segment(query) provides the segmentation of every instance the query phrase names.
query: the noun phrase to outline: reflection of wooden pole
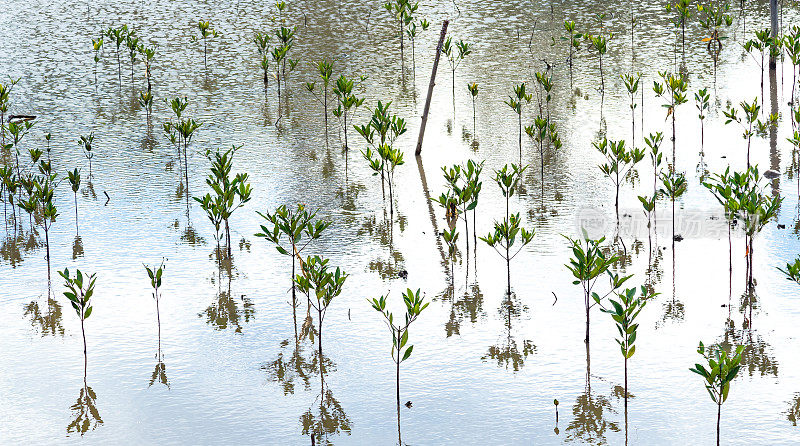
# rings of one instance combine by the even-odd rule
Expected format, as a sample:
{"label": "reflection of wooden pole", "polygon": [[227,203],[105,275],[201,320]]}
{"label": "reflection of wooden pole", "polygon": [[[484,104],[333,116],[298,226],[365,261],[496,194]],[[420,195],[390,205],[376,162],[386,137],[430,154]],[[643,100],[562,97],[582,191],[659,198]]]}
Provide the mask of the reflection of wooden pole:
{"label": "reflection of wooden pole", "polygon": [[449,20],[445,20],[443,23],[439,41],[437,45],[435,58],[427,94],[426,102],[424,107],[418,140],[415,152],[415,155],[419,156],[421,154],[422,146],[430,105],[435,84],[435,79],[438,67],[442,47],[449,23]]}

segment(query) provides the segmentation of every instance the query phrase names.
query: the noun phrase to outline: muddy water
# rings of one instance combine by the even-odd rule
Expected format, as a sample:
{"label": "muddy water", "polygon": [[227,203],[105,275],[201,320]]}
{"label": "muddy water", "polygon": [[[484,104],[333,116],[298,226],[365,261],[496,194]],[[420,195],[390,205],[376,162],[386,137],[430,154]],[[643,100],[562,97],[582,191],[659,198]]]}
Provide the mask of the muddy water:
{"label": "muddy water", "polygon": [[[365,299],[390,293],[390,308],[400,312],[402,290],[421,288],[432,303],[410,330],[414,353],[401,369],[402,423],[403,441],[412,444],[623,444],[622,363],[610,318],[593,309],[590,368],[585,354],[582,295],[564,266],[570,255],[563,235],[578,236],[580,220],[613,238],[616,232],[612,185],[598,170],[601,157],[591,146],[602,128],[611,139],[631,139],[630,111],[619,75],[632,69],[644,73],[644,105],[636,107],[636,145],[642,145],[641,110],[645,133],[664,131],[664,151],[671,151],[669,122],[651,87],[658,70],[674,70],[674,38],[661,4],[638,6],[633,58],[629,33],[630,12],[602,2],[434,2],[419,8],[433,26],[417,40],[414,69],[408,45],[403,73],[398,42],[388,14],[369,2],[291,2],[285,20],[298,25],[294,57],[302,61],[291,75],[279,124],[274,80],[265,99],[252,33],[272,29],[270,2],[96,2],[90,3],[10,2],[0,15],[0,74],[22,79],[13,91],[11,112],[40,116],[22,148],[45,147],[43,135],[49,131],[55,169],[89,168],[77,142],[79,135],[95,132],[92,187],[78,193],[79,220],[76,228],[72,193],[65,182],[56,190],[59,217],[50,234],[53,270],[69,267],[98,274],[93,315],[87,321],[88,371],[84,388],[80,325],[55,278],[49,294],[42,230],[31,238],[27,221],[4,242],[0,267],[0,436],[4,443],[66,443],[85,427],[84,441],[98,444],[125,443],[307,444],[309,432],[321,431],[335,444],[390,444],[396,441],[395,385],[389,332]],[[689,191],[677,204],[678,230],[686,238],[672,247],[669,211],[660,212],[652,253],[637,196],[651,193],[651,169],[641,163],[638,183],[622,188],[619,232],[625,261],[615,267],[643,284],[650,263],[658,297],[642,311],[636,354],[630,361],[629,439],[632,444],[713,443],[716,409],[697,377],[690,373],[698,341],[746,344],[745,364],[722,411],[722,436],[726,444],[794,444],[800,390],[795,329],[800,313],[798,290],[775,269],[797,255],[797,186],[787,173],[791,165],[789,110],[791,68],[779,65],[772,89],[766,76],[765,100],[783,114],[773,139],[753,139],[752,162],[783,173],[771,186],[786,196],[777,225],[771,222],[757,238],[755,256],[756,298],[744,296],[744,240],[740,232],[733,235],[733,280],[729,297],[728,242],[720,206],[698,181],[702,170],[744,169],[745,148],[740,129],[724,124],[723,107],[761,95],[759,64],[742,50],[743,32],[768,25],[766,1],[750,3],[746,19],[736,16],[715,75],[696,22],[688,27],[684,60],[692,92],[707,86],[713,97],[701,157],[700,124],[692,101],[677,109],[677,169],[687,172]],[[510,204],[536,232],[535,240],[512,261],[512,297],[505,297],[505,264],[491,248],[471,238],[468,258],[461,224],[461,259],[451,279],[436,232],[445,226],[443,213],[427,200],[445,190],[440,167],[472,159],[487,160],[476,224],[482,235],[504,211],[502,196],[489,177],[492,170],[518,159],[516,116],[503,102],[515,84],[528,80],[547,63],[554,66],[553,115],[564,143],[562,151],[546,153],[542,196],[538,151],[524,140],[525,189]],[[289,293],[290,265],[270,244],[254,236],[263,220],[255,213],[301,202],[332,221],[332,227],[305,252],[325,256],[351,274],[342,295],[330,307],[324,325],[324,385],[312,342],[295,345]],[[365,145],[350,131],[351,153],[343,156],[334,117],[326,145],[321,105],[303,88],[315,76],[309,62],[332,57],[336,74],[369,76],[357,89],[371,108],[382,99],[408,121],[409,131],[397,141],[407,159],[397,170],[394,221],[389,220],[379,184],[357,152]],[[162,98],[188,96],[187,114],[202,122],[189,151],[189,194],[205,194],[205,149],[241,145],[233,169],[250,173],[254,199],[231,218],[234,259],[230,272],[218,272],[213,230],[196,203],[187,212],[179,161],[159,126],[171,116]],[[102,28],[129,24],[158,51],[153,68],[155,107],[150,123],[135,98],[144,86],[144,66],[137,61],[132,86],[129,59],[123,53],[120,83],[114,47],[107,42],[94,79],[91,40]],[[476,44],[457,72],[454,112],[449,65],[441,63],[421,160],[412,157],[438,30],[446,17],[453,36]],[[601,111],[597,59],[582,49],[576,60],[571,90],[561,23],[571,17],[581,30],[595,30],[594,13],[608,12],[607,26],[618,33],[603,61],[606,92]],[[161,304],[161,351],[154,304],[142,263],[155,263],[167,258]],[[198,18],[209,19],[224,35],[209,43],[207,72],[200,44],[189,41]],[[475,131],[467,82],[479,82]],[[797,23],[798,11],[785,6],[783,24]],[[525,125],[533,121],[533,107],[525,112]],[[365,123],[366,109],[359,110],[355,121]]]}

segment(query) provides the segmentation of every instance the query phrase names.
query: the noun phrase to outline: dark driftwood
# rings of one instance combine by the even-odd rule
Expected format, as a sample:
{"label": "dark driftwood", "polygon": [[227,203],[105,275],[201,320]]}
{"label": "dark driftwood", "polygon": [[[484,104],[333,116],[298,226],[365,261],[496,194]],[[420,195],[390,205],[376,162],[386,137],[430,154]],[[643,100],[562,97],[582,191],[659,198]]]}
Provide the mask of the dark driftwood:
{"label": "dark driftwood", "polygon": [[445,20],[443,23],[439,41],[436,48],[436,53],[429,85],[421,123],[419,136],[415,152],[416,157],[421,154],[423,140],[434,86],[435,86],[435,80],[442,48],[449,24],[449,20]]}

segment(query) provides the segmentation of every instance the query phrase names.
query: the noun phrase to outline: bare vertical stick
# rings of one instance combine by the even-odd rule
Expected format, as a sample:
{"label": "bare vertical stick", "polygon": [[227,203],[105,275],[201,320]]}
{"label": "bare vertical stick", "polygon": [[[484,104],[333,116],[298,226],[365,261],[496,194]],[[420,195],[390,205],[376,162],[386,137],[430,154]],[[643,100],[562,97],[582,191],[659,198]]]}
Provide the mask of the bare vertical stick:
{"label": "bare vertical stick", "polygon": [[[771,37],[774,39],[778,39],[779,30],[778,27],[778,4],[777,0],[770,0],[770,11],[771,33]],[[776,61],[775,57],[771,53],[769,61],[769,65],[770,69],[776,69]]]}
{"label": "bare vertical stick", "polygon": [[445,20],[443,23],[439,41],[437,45],[435,58],[425,104],[421,122],[420,131],[416,148],[415,155],[418,156],[421,154],[422,146],[430,105],[435,84],[435,79],[440,58],[441,51],[447,31],[449,20]]}

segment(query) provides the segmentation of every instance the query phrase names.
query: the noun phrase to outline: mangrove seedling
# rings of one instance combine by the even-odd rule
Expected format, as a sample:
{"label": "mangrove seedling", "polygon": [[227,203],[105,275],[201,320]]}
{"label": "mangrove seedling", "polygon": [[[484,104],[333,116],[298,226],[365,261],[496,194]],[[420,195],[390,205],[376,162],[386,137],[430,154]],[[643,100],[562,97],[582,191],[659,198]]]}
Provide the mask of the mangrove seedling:
{"label": "mangrove seedling", "polygon": [[723,26],[730,27],[733,22],[733,17],[727,14],[730,8],[729,2],[723,1],[709,0],[706,5],[698,4],[697,7],[699,25],[706,31],[706,36],[701,40],[707,44],[707,50],[712,57],[714,64],[714,74],[716,80],[716,75],[717,65],[723,46],[722,42],[729,37],[722,35]]}
{"label": "mangrove seedling", "polygon": [[685,193],[688,185],[684,173],[680,172],[670,171],[661,173],[661,179],[663,186],[660,190],[661,194],[670,198],[672,209],[672,239],[675,240],[675,201]]}
{"label": "mangrove seedling", "polygon": [[687,102],[686,94],[688,87],[688,81],[685,74],[681,72],[677,75],[667,72],[659,72],[659,76],[663,79],[663,84],[656,81],[654,81],[653,89],[657,97],[664,98],[665,102],[662,106],[667,109],[667,119],[672,116],[672,170],[677,169],[676,164],[676,114],[678,106]]}
{"label": "mangrove seedling", "polygon": [[349,152],[348,133],[349,126],[348,123],[348,118],[352,118],[357,108],[364,104],[364,98],[359,98],[353,93],[354,85],[354,81],[350,80],[344,75],[340,75],[336,81],[334,86],[333,91],[337,98],[338,106],[332,112],[339,120],[344,133],[344,144],[343,151]]}
{"label": "mangrove seedling", "polygon": [[118,70],[119,84],[121,88],[121,52],[120,48],[123,43],[126,42],[126,38],[128,34],[128,29],[127,25],[123,25],[122,27],[118,28],[110,28],[106,31],[106,35],[109,39],[113,41],[116,47],[116,55],[118,63]]}
{"label": "mangrove seedling", "polygon": [[774,114],[769,115],[765,122],[758,119],[761,107],[758,103],[758,98],[754,98],[752,104],[745,101],[740,102],[740,107],[744,113],[744,117],[740,116],[737,109],[732,106],[722,112],[726,118],[725,125],[730,124],[732,121],[737,123],[743,128],[743,137],[747,142],[747,167],[751,167],[750,158],[750,151],[752,136],[757,135],[762,137],[766,136],[769,127],[777,125],[778,116]]}
{"label": "mangrove seedling", "polygon": [[385,104],[378,100],[378,105],[374,110],[370,122],[360,126],[354,125],[355,129],[371,147],[361,153],[368,162],[370,167],[373,171],[373,175],[381,174],[382,188],[385,180],[388,182],[390,195],[390,215],[393,215],[393,178],[395,167],[404,164],[403,152],[399,149],[393,147],[395,140],[407,131],[405,120],[389,112],[391,101]]}
{"label": "mangrove seedling", "polygon": [[674,12],[675,16],[671,20],[676,28],[676,32],[680,28],[681,36],[682,53],[685,57],[685,34],[686,22],[691,16],[692,11],[690,7],[691,0],[677,0],[675,4],[666,4],[666,11],[670,13]]}
{"label": "mangrove seedling", "polygon": [[573,80],[573,71],[574,55],[575,51],[580,49],[580,43],[583,38],[583,34],[575,32],[576,26],[574,21],[568,20],[564,20],[564,28],[567,33],[566,37],[562,36],[561,39],[568,42],[569,50],[567,61],[569,67],[570,77],[570,87],[572,90]]}
{"label": "mangrove seedling", "polygon": [[322,352],[323,321],[328,308],[333,299],[341,294],[346,279],[348,275],[338,267],[334,270],[329,270],[328,264],[329,260],[316,256],[309,256],[303,264],[302,273],[295,277],[296,286],[302,293],[306,294],[311,305],[318,312],[318,329],[317,333],[318,341],[318,349],[320,357],[320,367],[322,367],[323,350]]}
{"label": "mangrove seedling", "polygon": [[151,93],[152,89],[151,80],[151,76],[152,72],[151,69],[155,54],[155,48],[150,48],[143,45],[139,45],[138,52],[144,57],[145,67],[145,75],[147,83],[147,92]]}
{"label": "mangrove seedling", "polygon": [[[573,285],[582,285],[586,316],[586,331],[585,342],[589,347],[590,339],[590,310],[595,305],[602,305],[602,300],[620,288],[632,276],[622,277],[611,273],[608,268],[620,258],[616,256],[610,256],[605,255],[606,246],[604,246],[605,237],[596,240],[590,239],[586,231],[582,229],[583,235],[582,239],[573,239],[565,236],[570,243],[573,256],[565,267],[572,273],[575,279]],[[597,280],[605,272],[609,277],[609,291],[602,297],[594,290]]]}
{"label": "mangrove seedling", "polygon": [[162,259],[161,263],[156,267],[151,267],[145,264],[144,266],[149,278],[151,286],[153,289],[152,296],[156,304],[158,332],[159,352],[160,352],[161,337],[160,314],[159,304],[160,298],[159,290],[162,285],[162,278],[165,267],[165,261]]}
{"label": "mangrove seedling", "polygon": [[269,69],[270,57],[269,59],[270,52],[269,48],[271,36],[268,34],[264,34],[257,32],[254,37],[254,42],[257,48],[260,60],[260,65],[263,71],[263,78],[265,93],[268,88],[269,80],[268,72],[269,74]]}
{"label": "mangrove seedling", "polygon": [[455,116],[455,78],[456,70],[467,55],[471,54],[471,44],[467,43],[462,40],[460,40],[453,45],[452,37],[448,36],[442,47],[442,53],[446,55],[452,72],[452,94],[454,114]]}
{"label": "mangrove seedling", "polygon": [[5,142],[6,121],[5,117],[8,112],[10,101],[10,94],[13,88],[20,79],[11,79],[7,84],[0,83],[0,135],[2,147],[5,147],[6,141]]}
{"label": "mangrove seedling", "polygon": [[39,201],[39,207],[42,213],[42,224],[45,232],[47,265],[48,269],[48,285],[50,282],[50,268],[51,260],[49,242],[49,232],[53,223],[55,222],[59,214],[54,203],[54,191],[56,184],[56,175],[46,176],[42,181],[35,181],[36,192],[35,195]]}
{"label": "mangrove seedling", "polygon": [[736,193],[740,213],[739,217],[743,224],[747,243],[747,264],[746,273],[748,290],[754,286],[753,273],[754,239],[770,221],[777,217],[783,198],[766,191],[766,184],[762,180],[757,167],[750,167],[744,175],[744,188],[740,188]]}
{"label": "mangrove seedling", "polygon": [[524,82],[513,88],[514,95],[508,97],[510,98],[504,102],[518,115],[519,141],[519,165],[522,165],[522,131],[523,133],[522,119],[523,109],[526,104],[530,104],[532,98],[532,94],[526,92],[526,84]]}
{"label": "mangrove seedling", "polygon": [[333,72],[333,63],[325,57],[323,59],[312,65],[317,69],[317,73],[322,80],[322,91],[319,95],[315,92],[316,82],[307,82],[306,85],[307,90],[318,100],[323,107],[323,111],[325,128],[325,136],[326,148],[328,144],[328,106],[329,86]]}
{"label": "mangrove seedling", "polygon": [[100,59],[100,52],[102,48],[103,44],[103,38],[102,36],[97,39],[92,39],[92,43],[94,52],[94,73],[95,83],[97,87],[97,65]]}
{"label": "mangrove seedling", "polygon": [[150,118],[152,114],[153,95],[149,90],[144,92],[140,92],[138,99],[139,103],[145,110],[148,123],[150,122]]}
{"label": "mangrove seedling", "polygon": [[[266,212],[266,214],[257,212],[271,228],[266,225],[260,225],[261,232],[255,234],[256,237],[264,238],[276,245],[276,250],[282,255],[290,257],[292,261],[291,282],[293,316],[295,323],[295,336],[298,340],[296,325],[296,309],[298,305],[296,295],[295,268],[298,260],[302,263],[301,253],[311,242],[321,237],[323,231],[329,227],[332,222],[315,218],[318,212],[307,210],[304,204],[298,204],[296,209],[291,209],[284,205],[278,207],[274,213]],[[287,240],[284,246],[284,236]],[[303,237],[307,239],[304,243]]]}
{"label": "mangrove seedling", "polygon": [[[521,168],[517,165],[511,163],[511,170],[507,164],[501,170],[496,170],[494,179],[501,191],[506,203],[506,215],[502,222],[494,221],[494,232],[479,238],[493,248],[507,263],[507,294],[511,295],[510,266],[510,261],[527,245],[531,242],[536,230],[529,231],[521,225],[520,213],[510,214],[509,207],[509,200],[516,192],[522,175],[528,166]],[[521,246],[512,254],[511,248],[519,241]]]}
{"label": "mangrove seedling", "polygon": [[208,39],[213,38],[219,37],[221,33],[215,29],[212,28],[210,21],[204,21],[200,20],[197,24],[198,29],[200,38],[196,36],[192,36],[192,41],[202,40],[203,44],[204,60],[204,67],[207,72],[207,51]]}
{"label": "mangrove seedling", "polygon": [[383,5],[386,10],[391,14],[397,22],[399,31],[398,36],[400,40],[401,57],[401,61],[404,61],[404,41],[405,37],[404,32],[404,28],[407,24],[407,20],[411,17],[409,9],[411,7],[410,0],[388,0]]}
{"label": "mangrove seedling", "polygon": [[59,275],[64,279],[67,290],[64,295],[70,302],[73,308],[80,319],[84,350],[84,378],[86,375],[86,371],[88,363],[85,330],[85,321],[92,313],[92,304],[91,299],[95,291],[96,275],[94,274],[84,276],[80,270],[76,270],[76,277],[71,277],[69,269],[65,267],[64,271],[59,271]]}
{"label": "mangrove seedling", "polygon": [[[411,43],[412,49],[412,73],[415,78],[415,42],[418,35],[422,32],[426,31],[430,25],[428,21],[424,19],[417,21],[413,15],[409,15],[406,19],[406,27],[405,31]],[[413,14],[417,9],[419,5],[419,2],[416,3],[410,6],[411,13]]]}
{"label": "mangrove seedling", "polygon": [[610,315],[614,321],[619,334],[616,340],[620,347],[621,353],[624,359],[624,406],[626,425],[626,444],[627,440],[628,386],[628,360],[634,355],[636,348],[634,344],[637,338],[637,331],[639,324],[635,322],[637,317],[646,304],[654,295],[644,285],[639,288],[630,288],[614,293],[619,300],[609,298],[610,308],[601,307],[601,311]]}
{"label": "mangrove seedling", "polygon": [[[211,163],[211,172],[205,181],[214,192],[215,196],[210,193],[203,197],[194,197],[199,202],[210,218],[215,212],[207,207],[212,203],[219,215],[218,218],[224,223],[224,227],[227,251],[227,257],[230,261],[232,253],[229,220],[232,214],[250,200],[252,189],[248,181],[248,173],[238,173],[235,177],[231,176],[233,158],[237,150],[242,147],[231,146],[233,147],[223,152],[218,149],[213,152],[207,150],[206,157]],[[219,247],[219,236],[217,227],[217,243]]]}
{"label": "mangrove seedling", "polygon": [[92,147],[94,136],[92,131],[88,136],[79,136],[79,143],[83,150],[84,155],[89,162],[89,174],[88,178],[90,179],[93,177],[92,170],[92,162],[94,155],[92,151]]}
{"label": "mangrove seedling", "polygon": [[68,171],[68,179],[69,183],[74,194],[74,198],[76,221],[76,233],[78,230],[78,207],[77,194],[79,190],[81,182],[81,178],[80,171],[77,167],[72,171]]}
{"label": "mangrove seedling", "polygon": [[708,111],[710,106],[710,96],[708,92],[708,88],[704,88],[699,90],[694,96],[695,100],[695,104],[698,111],[698,117],[700,121],[701,125],[701,153],[703,152],[704,142],[704,122],[707,116]]}
{"label": "mangrove seedling", "polygon": [[635,136],[635,110],[637,106],[635,99],[636,93],[638,92],[641,79],[641,73],[637,73],[635,76],[632,74],[624,74],[620,76],[626,88],[630,101],[629,107],[630,107],[632,122],[632,136],[631,140],[632,142],[636,141]]}
{"label": "mangrove seedling", "polygon": [[131,80],[133,86],[134,80],[134,67],[139,48],[139,39],[135,35],[134,30],[128,33],[125,41],[128,48],[130,60],[131,60]]}
{"label": "mangrove seedling", "polygon": [[473,113],[473,135],[477,134],[476,133],[476,101],[479,91],[478,84],[473,82],[466,85],[471,96]]}
{"label": "mangrove seedling", "polygon": [[635,148],[629,150],[625,149],[625,140],[615,141],[605,138],[600,142],[593,143],[594,147],[606,158],[606,162],[598,166],[601,171],[606,176],[612,181],[615,187],[615,207],[617,218],[619,217],[619,190],[622,183],[631,173],[635,167],[644,157],[644,150]]}
{"label": "mangrove seedling", "polygon": [[762,104],[764,101],[764,85],[765,57],[775,43],[771,36],[771,30],[767,28],[755,31],[756,38],[745,42],[744,49],[749,53],[756,51],[760,57],[760,63],[758,59],[753,58],[759,66],[761,73],[760,84],[762,100]]}
{"label": "mangrove seedling", "polygon": [[588,48],[595,51],[598,55],[599,63],[599,68],[601,84],[600,88],[601,96],[601,114],[604,101],[605,88],[603,64],[603,56],[608,52],[608,43],[614,36],[613,32],[606,35],[604,31],[604,24],[605,14],[596,14],[600,27],[600,32],[596,35],[588,34],[584,34],[584,38],[589,42]]}
{"label": "mangrove seedling", "polygon": [[689,370],[703,377],[705,386],[712,400],[718,407],[716,431],[716,445],[720,446],[720,432],[721,410],[722,405],[728,398],[731,383],[736,377],[740,369],[740,365],[744,346],[736,346],[735,353],[731,354],[718,345],[706,348],[701,341],[697,350],[707,363],[707,367],[697,362],[694,367]]}
{"label": "mangrove seedling", "polygon": [[429,304],[429,302],[424,302],[424,295],[422,297],[419,289],[415,292],[409,289],[402,295],[406,307],[406,311],[404,321],[395,325],[394,320],[393,313],[386,310],[387,296],[382,296],[368,301],[376,311],[380,312],[392,334],[392,342],[391,355],[393,360],[396,365],[396,398],[398,431],[398,444],[402,444],[400,426],[400,364],[406,360],[411,356],[413,349],[413,345],[408,344],[409,336],[409,327]]}
{"label": "mangrove seedling", "polygon": [[791,263],[787,263],[785,269],[777,268],[780,271],[785,275],[787,279],[796,283],[800,285],[800,256]]}

